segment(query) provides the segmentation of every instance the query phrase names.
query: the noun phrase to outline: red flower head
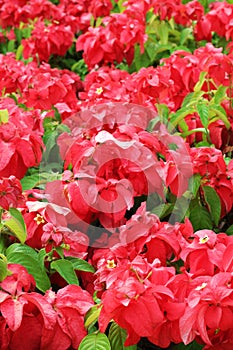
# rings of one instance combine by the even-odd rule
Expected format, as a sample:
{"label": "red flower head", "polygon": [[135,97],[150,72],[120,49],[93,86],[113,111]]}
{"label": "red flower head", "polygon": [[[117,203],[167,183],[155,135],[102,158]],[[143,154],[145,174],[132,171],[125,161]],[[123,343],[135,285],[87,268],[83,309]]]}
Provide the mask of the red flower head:
{"label": "red flower head", "polygon": [[20,181],[13,176],[8,177],[10,178],[0,178],[0,207],[1,207],[6,210],[9,210],[10,207],[18,207],[24,205],[25,200],[22,194],[22,187]]}

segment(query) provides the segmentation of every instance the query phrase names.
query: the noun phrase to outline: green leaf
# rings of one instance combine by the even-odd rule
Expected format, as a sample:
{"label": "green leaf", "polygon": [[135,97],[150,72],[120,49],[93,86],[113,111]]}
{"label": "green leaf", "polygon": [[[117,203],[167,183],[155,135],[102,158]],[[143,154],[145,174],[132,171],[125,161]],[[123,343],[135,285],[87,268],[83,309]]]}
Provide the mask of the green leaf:
{"label": "green leaf", "polygon": [[195,231],[203,229],[213,229],[213,227],[211,217],[207,209],[199,204],[197,203],[190,208],[190,214],[189,218],[193,226],[194,230]]}
{"label": "green leaf", "polygon": [[7,267],[8,261],[7,263],[7,258],[4,256],[6,255],[0,254],[0,282],[1,282],[9,275],[9,271]]}
{"label": "green leaf", "polygon": [[130,346],[126,347],[124,345],[127,335],[125,330],[120,327],[117,323],[113,322],[110,327],[108,337],[111,345],[111,349],[114,350],[137,350],[137,345]]}
{"label": "green leaf", "polygon": [[9,113],[7,109],[3,109],[1,110],[0,111],[0,125],[2,124],[6,124],[8,122],[9,118]]}
{"label": "green leaf", "polygon": [[213,188],[209,186],[203,186],[203,189],[205,200],[208,206],[212,218],[215,225],[217,226],[219,222],[221,213],[221,204],[220,199],[214,188]]}
{"label": "green leaf", "polygon": [[34,249],[29,246],[19,243],[12,243],[7,249],[7,256],[10,255],[15,254],[19,254],[23,253],[30,256],[34,259],[37,260],[38,258],[38,254]]}
{"label": "green leaf", "polygon": [[88,272],[94,273],[95,271],[95,270],[91,264],[90,264],[86,261],[82,259],[78,258],[71,257],[67,257],[66,259],[71,262],[74,270],[78,270]]}
{"label": "green leaf", "polygon": [[162,45],[166,45],[168,42],[168,24],[164,21],[160,21],[159,25],[157,27],[157,32],[160,38],[161,43]]}
{"label": "green leaf", "polygon": [[227,129],[230,129],[231,127],[231,125],[228,119],[225,109],[220,105],[212,105],[211,103],[209,110],[211,119],[215,117],[216,116],[220,118],[224,123]]}
{"label": "green leaf", "polygon": [[188,28],[190,27],[186,28],[181,31],[180,40],[180,44],[182,45],[186,44],[185,43],[188,39],[192,39],[193,41],[192,32],[192,28]]}
{"label": "green leaf", "polygon": [[229,88],[226,86],[220,85],[216,91],[214,95],[214,98],[213,99],[214,103],[218,105],[219,104],[227,97],[226,92],[226,90]]}
{"label": "green leaf", "polygon": [[38,259],[39,264],[42,269],[44,268],[44,262],[47,255],[45,248],[42,248],[38,253],[37,257]]}
{"label": "green leaf", "polygon": [[7,45],[7,51],[12,52],[14,52],[15,48],[15,40],[10,40]]}
{"label": "green leaf", "polygon": [[12,208],[8,211],[10,211],[12,217],[9,219],[3,221],[4,226],[6,226],[17,239],[22,243],[24,243],[26,239],[27,235],[26,228],[22,215],[17,209],[13,208]]}
{"label": "green leaf", "polygon": [[195,112],[195,109],[190,107],[190,108],[183,107],[176,112],[171,114],[170,121],[173,125],[175,127],[189,114],[191,114]]}
{"label": "green leaf", "polygon": [[201,345],[197,343],[194,340],[193,342],[187,345],[186,345],[182,343],[179,344],[174,347],[174,350],[199,350],[203,349],[204,345]]}
{"label": "green leaf", "polygon": [[232,225],[226,230],[226,234],[229,235],[233,235],[233,225]]}
{"label": "green leaf", "polygon": [[197,197],[196,196],[201,184],[201,175],[199,174],[194,174],[189,180],[189,188],[193,195],[193,197]]}
{"label": "green leaf", "polygon": [[92,326],[96,323],[99,317],[101,309],[102,308],[98,306],[100,305],[94,305],[87,313],[85,319],[85,328],[87,329]]}
{"label": "green leaf", "polygon": [[15,55],[16,59],[16,60],[20,60],[20,59],[22,56],[23,50],[24,48],[22,44],[20,45],[19,45],[16,51],[16,57]]}
{"label": "green leaf", "polygon": [[35,173],[35,174],[27,176],[26,176],[22,179],[20,180],[22,187],[23,191],[31,189],[36,187],[39,182],[39,173]]}
{"label": "green leaf", "polygon": [[201,90],[204,83],[206,79],[207,72],[201,72],[200,75],[199,80],[194,87],[194,92],[200,91]]}
{"label": "green leaf", "polygon": [[9,211],[12,217],[13,217],[18,220],[26,232],[26,225],[24,221],[24,219],[21,213],[18,209],[14,208],[10,208]]}
{"label": "green leaf", "polygon": [[63,279],[64,279],[70,284],[74,284],[79,285],[79,282],[74,270],[72,263],[70,261],[63,259],[58,259],[60,260],[53,261],[51,264],[51,269],[53,269],[59,273]]}
{"label": "green leaf", "polygon": [[6,251],[6,255],[8,260],[8,263],[12,263],[19,264],[23,266],[27,269],[28,273],[31,274],[34,278],[36,282],[36,286],[40,291],[44,292],[50,288],[51,286],[50,281],[46,273],[45,269],[41,267],[39,263],[38,258],[36,251],[32,248],[28,246],[15,243],[8,247]]}
{"label": "green leaf", "polygon": [[187,94],[189,95],[186,95],[182,103],[182,108],[185,107],[190,107],[196,105],[196,104],[205,93],[204,91],[196,91],[198,92],[194,92]]}
{"label": "green leaf", "polygon": [[78,350],[111,350],[110,342],[105,334],[99,332],[97,333],[93,333],[86,336],[82,341],[79,346]]}
{"label": "green leaf", "polygon": [[197,105],[197,110],[200,117],[200,119],[202,123],[202,124],[207,130],[209,119],[209,107],[203,102],[199,101]]}

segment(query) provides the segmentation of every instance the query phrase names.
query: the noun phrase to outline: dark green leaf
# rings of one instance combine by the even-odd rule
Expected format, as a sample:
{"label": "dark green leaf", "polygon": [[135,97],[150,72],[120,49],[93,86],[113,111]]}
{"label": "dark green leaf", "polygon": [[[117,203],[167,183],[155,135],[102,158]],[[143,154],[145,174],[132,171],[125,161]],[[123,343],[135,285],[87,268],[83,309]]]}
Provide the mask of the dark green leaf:
{"label": "dark green leaf", "polygon": [[[6,251],[6,255],[9,263],[13,263],[22,265],[23,266],[27,269],[28,273],[32,275],[34,278],[36,282],[36,286],[40,291],[44,292],[50,288],[51,286],[50,281],[45,271],[45,269],[42,269],[38,261],[37,257],[37,253],[32,248],[18,244],[12,244]],[[33,251],[34,253],[31,252]]]}
{"label": "dark green leaf", "polygon": [[194,174],[189,180],[189,189],[192,193],[194,198],[195,197],[196,197],[198,191],[200,187],[201,181],[201,175],[199,174]]}
{"label": "dark green leaf", "polygon": [[120,327],[117,323],[113,322],[112,323],[110,327],[108,336],[111,346],[111,350],[137,350],[137,345],[130,346],[126,347],[124,345],[127,335],[125,330]]}
{"label": "dark green leaf", "polygon": [[60,260],[53,261],[51,264],[51,269],[52,269],[58,272],[61,276],[64,279],[70,284],[74,284],[79,285],[78,279],[76,275],[72,264],[70,261],[63,259],[58,259]]}
{"label": "dark green leaf", "polygon": [[207,209],[199,204],[196,204],[190,208],[190,216],[189,218],[193,226],[194,230],[195,231],[203,229],[213,229],[213,227],[211,217]]}
{"label": "dark green leaf", "polygon": [[226,230],[226,234],[229,235],[233,235],[233,225],[232,225]]}
{"label": "dark green leaf", "polygon": [[70,257],[66,258],[66,259],[72,263],[73,267],[74,270],[78,270],[88,272],[94,273],[95,271],[95,270],[92,265],[88,263],[88,262],[84,260],[79,258]]}
{"label": "dark green leaf", "polygon": [[221,204],[220,199],[214,188],[213,188],[209,186],[203,186],[203,189],[205,200],[208,206],[212,218],[215,225],[217,226],[219,222],[221,213]]}

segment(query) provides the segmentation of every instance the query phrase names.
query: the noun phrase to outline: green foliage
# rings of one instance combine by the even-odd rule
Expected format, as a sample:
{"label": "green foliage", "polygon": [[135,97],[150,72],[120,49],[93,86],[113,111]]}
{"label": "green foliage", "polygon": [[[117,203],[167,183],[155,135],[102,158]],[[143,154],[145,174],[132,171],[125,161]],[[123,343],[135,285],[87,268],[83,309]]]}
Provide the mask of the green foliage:
{"label": "green foliage", "polygon": [[51,262],[50,268],[51,266],[51,269],[57,271],[63,279],[67,281],[68,282],[66,283],[79,285],[79,282],[74,270],[73,264],[68,260],[64,259],[61,259]]}
{"label": "green foliage", "polygon": [[[22,243],[24,243],[26,239],[27,234],[26,229],[26,225],[25,225],[23,217],[19,210],[15,208],[11,208],[10,207],[9,212],[11,216],[12,217],[2,220],[2,226],[1,231],[5,233],[7,233],[14,236]],[[4,226],[6,229],[8,230],[4,230]]]}
{"label": "green foliage", "polygon": [[220,219],[221,211],[221,204],[220,199],[214,188],[213,188],[209,186],[203,186],[204,197],[210,212],[212,220],[217,227]]}
{"label": "green foliage", "polygon": [[120,327],[117,323],[113,322],[112,323],[110,327],[108,336],[111,346],[111,350],[137,350],[137,345],[130,346],[126,347],[124,345],[126,338],[127,335],[125,330]]}
{"label": "green foliage", "polygon": [[18,243],[14,243],[7,248],[6,252],[6,256],[9,263],[13,263],[22,265],[27,269],[28,273],[32,275],[36,282],[36,286],[40,291],[44,292],[51,287],[50,281],[47,275],[46,270],[44,266],[42,267],[39,261],[38,253],[32,248],[26,245]]}
{"label": "green foliage", "polygon": [[88,334],[82,341],[79,346],[78,350],[111,350],[110,342],[105,334],[99,332],[97,333]]}
{"label": "green foliage", "polygon": [[88,262],[82,259],[78,258],[70,257],[65,258],[72,263],[74,269],[76,270],[88,272],[93,273],[95,272],[95,270],[92,265],[88,263]]}
{"label": "green foliage", "polygon": [[189,218],[193,226],[194,230],[195,231],[203,229],[213,229],[213,225],[211,216],[208,210],[196,199],[190,203],[190,214]]}

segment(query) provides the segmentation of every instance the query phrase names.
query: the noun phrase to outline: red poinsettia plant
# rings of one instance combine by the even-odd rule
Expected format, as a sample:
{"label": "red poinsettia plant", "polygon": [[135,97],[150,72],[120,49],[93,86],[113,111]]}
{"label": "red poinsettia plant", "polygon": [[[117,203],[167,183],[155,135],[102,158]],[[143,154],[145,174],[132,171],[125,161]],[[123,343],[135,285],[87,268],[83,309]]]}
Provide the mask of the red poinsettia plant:
{"label": "red poinsettia plant", "polygon": [[126,1],[102,0],[0,0],[0,7],[0,242],[0,349],[5,350],[97,350],[189,349],[200,350],[231,350],[233,345],[233,136],[233,71],[232,38],[233,8],[232,1],[130,0]]}

